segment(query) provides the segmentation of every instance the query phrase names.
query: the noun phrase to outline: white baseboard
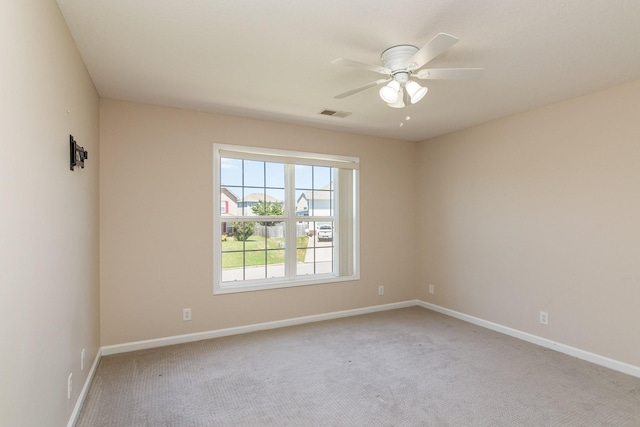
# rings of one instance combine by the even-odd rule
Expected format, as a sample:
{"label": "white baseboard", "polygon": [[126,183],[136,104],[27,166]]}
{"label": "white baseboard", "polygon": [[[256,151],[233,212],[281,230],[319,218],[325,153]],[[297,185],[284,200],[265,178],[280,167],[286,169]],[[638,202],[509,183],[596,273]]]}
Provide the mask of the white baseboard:
{"label": "white baseboard", "polygon": [[247,333],[296,325],[340,318],[407,307],[416,306],[416,300],[408,301],[341,311],[294,318],[256,324],[222,329],[148,340],[127,343],[102,347],[102,355],[108,355],[165,346],[227,336]]}
{"label": "white baseboard", "polygon": [[[395,309],[415,306],[419,306],[443,314],[550,349],[599,365],[640,378],[640,367],[622,362],[521,331],[420,300],[411,300],[402,302],[307,316],[249,325],[154,339],[101,347],[99,354],[108,355],[191,342],[290,326]],[[85,386],[89,383],[89,379]],[[90,378],[93,374],[93,369]]]}
{"label": "white baseboard", "polygon": [[640,367],[629,364],[583,350],[563,344],[544,338],[472,316],[420,300],[416,300],[417,305],[479,326],[547,348],[602,366],[640,378]]}
{"label": "white baseboard", "polygon": [[96,370],[100,360],[101,354],[101,349],[99,348],[96,354],[94,361],[88,374],[82,389],[77,400],[67,426],[68,427],[74,427],[76,423],[82,407],[89,390],[91,384]]}

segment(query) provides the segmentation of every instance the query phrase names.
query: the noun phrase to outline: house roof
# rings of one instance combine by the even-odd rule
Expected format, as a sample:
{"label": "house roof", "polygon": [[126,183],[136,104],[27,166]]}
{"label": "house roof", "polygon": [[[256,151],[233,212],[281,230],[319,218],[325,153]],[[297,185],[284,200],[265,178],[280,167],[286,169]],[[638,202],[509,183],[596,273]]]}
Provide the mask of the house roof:
{"label": "house roof", "polygon": [[297,197],[297,202],[304,198],[308,200],[330,200],[334,194],[330,191],[331,187],[331,184],[327,184],[319,190],[309,190],[302,192],[298,198]]}
{"label": "house roof", "polygon": [[[153,1],[56,0],[101,97],[257,118],[417,142],[456,130],[589,93],[640,78],[640,4],[638,0],[542,0],[485,0],[463,1],[439,0],[403,0],[397,3],[380,0],[339,0]],[[340,100],[336,95],[385,77],[375,72],[331,64],[337,57],[380,66],[380,54],[387,48],[404,43],[422,47],[439,32],[454,34],[460,41],[428,63],[429,68],[480,67],[487,69],[481,80],[420,80],[429,90],[423,100],[402,110],[389,108],[378,96],[378,86]],[[352,113],[344,118],[319,113],[325,110]]]}
{"label": "house roof", "polygon": [[257,202],[261,201],[272,202],[279,202],[279,200],[267,194],[267,195],[260,193],[251,193],[239,201],[242,202]]}
{"label": "house roof", "polygon": [[238,196],[227,188],[225,187],[221,187],[221,191],[225,194],[232,200],[237,203],[238,199]]}

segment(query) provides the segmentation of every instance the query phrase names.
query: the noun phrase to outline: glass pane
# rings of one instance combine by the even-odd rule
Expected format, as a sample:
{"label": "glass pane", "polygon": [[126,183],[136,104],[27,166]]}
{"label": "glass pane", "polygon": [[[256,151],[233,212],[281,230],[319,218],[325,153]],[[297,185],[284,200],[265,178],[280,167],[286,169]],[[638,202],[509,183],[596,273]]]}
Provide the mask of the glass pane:
{"label": "glass pane", "polygon": [[267,268],[266,273],[268,278],[279,277],[285,277],[285,224],[282,222],[268,222],[257,225],[258,233],[264,234],[267,251],[266,258]]}
{"label": "glass pane", "polygon": [[266,189],[266,199],[267,203],[265,207],[260,211],[267,215],[276,215],[280,216],[284,215],[286,207],[284,202],[285,200],[285,194],[284,189]]}
{"label": "glass pane", "polygon": [[242,186],[242,160],[225,158],[222,158],[220,165],[221,166],[220,173],[220,180],[221,185],[226,186]]}
{"label": "glass pane", "polygon": [[296,206],[296,216],[309,216],[309,202],[308,197],[305,191],[301,190],[295,190]]}
{"label": "glass pane", "polygon": [[244,279],[243,256],[243,252],[225,252],[225,247],[230,247],[223,240],[222,246],[223,250],[222,255],[222,281],[225,282]]}
{"label": "glass pane", "polygon": [[266,163],[266,187],[277,188],[284,189],[284,183],[285,169],[284,164],[280,163]]}
{"label": "glass pane", "polygon": [[296,274],[298,275],[313,274],[314,268],[314,238],[312,237],[313,231],[310,227],[314,224],[306,221],[296,222],[296,251],[297,259]]}
{"label": "glass pane", "polygon": [[313,167],[304,165],[295,165],[295,189],[306,190],[312,189],[312,181]]}
{"label": "glass pane", "polygon": [[264,228],[258,223],[252,222],[250,223],[253,228],[253,234],[249,237],[245,243],[245,275],[249,281],[249,279],[260,279],[266,277],[267,239],[265,235]]}
{"label": "glass pane", "polygon": [[312,193],[313,196],[310,202],[310,209],[311,215],[318,216],[332,216],[334,203],[333,196],[334,198],[334,192],[329,190],[314,190]]}
{"label": "glass pane", "polygon": [[266,265],[262,264],[263,265],[254,265],[245,269],[245,280],[249,280],[262,279],[266,278]]}
{"label": "glass pane", "polygon": [[270,189],[251,187],[246,187],[244,190],[244,197],[240,200],[239,205],[241,215],[249,216],[256,215],[284,215],[284,199],[285,195],[284,190],[276,189]]}
{"label": "glass pane", "polygon": [[255,222],[255,235],[260,237],[265,240],[261,244],[261,248],[274,249],[282,249],[285,245],[285,227],[284,222]]}
{"label": "glass pane", "polygon": [[300,276],[314,274],[315,268],[314,260],[315,258],[315,251],[313,247],[305,249],[297,249],[297,257],[298,259],[296,269],[296,274]]}
{"label": "glass pane", "polygon": [[266,272],[268,278],[281,277],[285,277],[285,267],[284,262],[285,256],[285,252],[284,248],[282,249],[268,250],[267,253],[267,274]]}
{"label": "glass pane", "polygon": [[312,234],[312,230],[310,230],[310,223],[306,221],[301,221],[296,223],[296,233],[297,241],[296,248],[306,248],[309,242],[309,238]]}
{"label": "glass pane", "polygon": [[260,161],[244,160],[244,185],[254,187],[265,187],[265,162]]}
{"label": "glass pane", "polygon": [[[297,248],[297,256],[296,275],[325,274],[333,272],[334,254],[333,234],[334,230],[332,222],[309,222],[311,223],[298,223]],[[305,228],[308,224],[309,228]]]}
{"label": "glass pane", "polygon": [[327,167],[313,166],[313,189],[319,190],[320,189],[330,189],[330,184],[332,180],[332,167]]}
{"label": "glass pane", "polygon": [[316,255],[315,274],[325,274],[332,273],[333,269],[333,253],[332,248],[324,248],[322,249],[316,250]]}
{"label": "glass pane", "polygon": [[236,191],[241,191],[242,189],[238,187],[221,187],[220,198],[220,211],[221,215],[225,216],[233,216],[237,215],[238,209],[238,197]]}
{"label": "glass pane", "polygon": [[332,176],[333,176],[333,168],[329,167],[311,166],[296,166],[296,187],[295,191],[296,199],[296,216],[334,216],[334,196]]}
{"label": "glass pane", "polygon": [[328,246],[326,245],[320,245],[321,242],[329,242],[333,241],[334,227],[332,222],[326,223],[328,222],[318,222],[316,228],[316,240],[318,244],[315,246]]}
{"label": "glass pane", "polygon": [[232,236],[223,238],[222,245],[222,281],[261,279],[276,277],[284,277],[285,273],[284,263],[285,259],[285,227],[283,222],[268,222],[264,223],[251,221],[249,222],[234,222],[230,228]]}
{"label": "glass pane", "polygon": [[254,206],[257,213],[258,209],[257,206],[260,201],[264,201],[266,197],[263,186],[259,188],[255,187],[244,187],[244,194],[239,206],[243,208],[241,215],[247,216],[254,215],[258,215],[254,211]]}

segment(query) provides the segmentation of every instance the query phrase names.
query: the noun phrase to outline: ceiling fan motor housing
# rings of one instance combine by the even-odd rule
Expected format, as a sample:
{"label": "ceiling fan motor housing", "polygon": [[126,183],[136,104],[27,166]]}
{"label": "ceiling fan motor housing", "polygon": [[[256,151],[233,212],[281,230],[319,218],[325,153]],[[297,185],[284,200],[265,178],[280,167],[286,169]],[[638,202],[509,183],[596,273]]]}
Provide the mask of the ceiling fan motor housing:
{"label": "ceiling fan motor housing", "polygon": [[392,73],[392,76],[394,80],[402,84],[402,85],[406,84],[409,80],[409,72],[403,70],[396,73]]}
{"label": "ceiling fan motor housing", "polygon": [[410,73],[409,69],[412,65],[407,63],[413,55],[419,50],[416,46],[410,45],[399,45],[387,49],[381,53],[381,59],[387,68],[392,71],[392,76],[403,73],[406,74],[407,78]]}

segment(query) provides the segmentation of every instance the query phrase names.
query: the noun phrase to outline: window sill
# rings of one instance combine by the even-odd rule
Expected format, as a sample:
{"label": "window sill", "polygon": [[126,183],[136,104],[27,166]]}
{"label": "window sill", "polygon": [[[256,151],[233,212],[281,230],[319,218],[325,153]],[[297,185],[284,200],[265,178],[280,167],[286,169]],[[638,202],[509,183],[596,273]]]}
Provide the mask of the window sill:
{"label": "window sill", "polygon": [[334,283],[338,282],[355,281],[360,279],[359,275],[344,276],[336,277],[331,275],[321,276],[316,275],[312,278],[297,277],[295,280],[287,280],[273,279],[269,281],[263,281],[251,283],[246,281],[236,285],[231,282],[227,282],[223,285],[215,285],[213,294],[217,295],[256,291],[269,290],[294,287]]}

